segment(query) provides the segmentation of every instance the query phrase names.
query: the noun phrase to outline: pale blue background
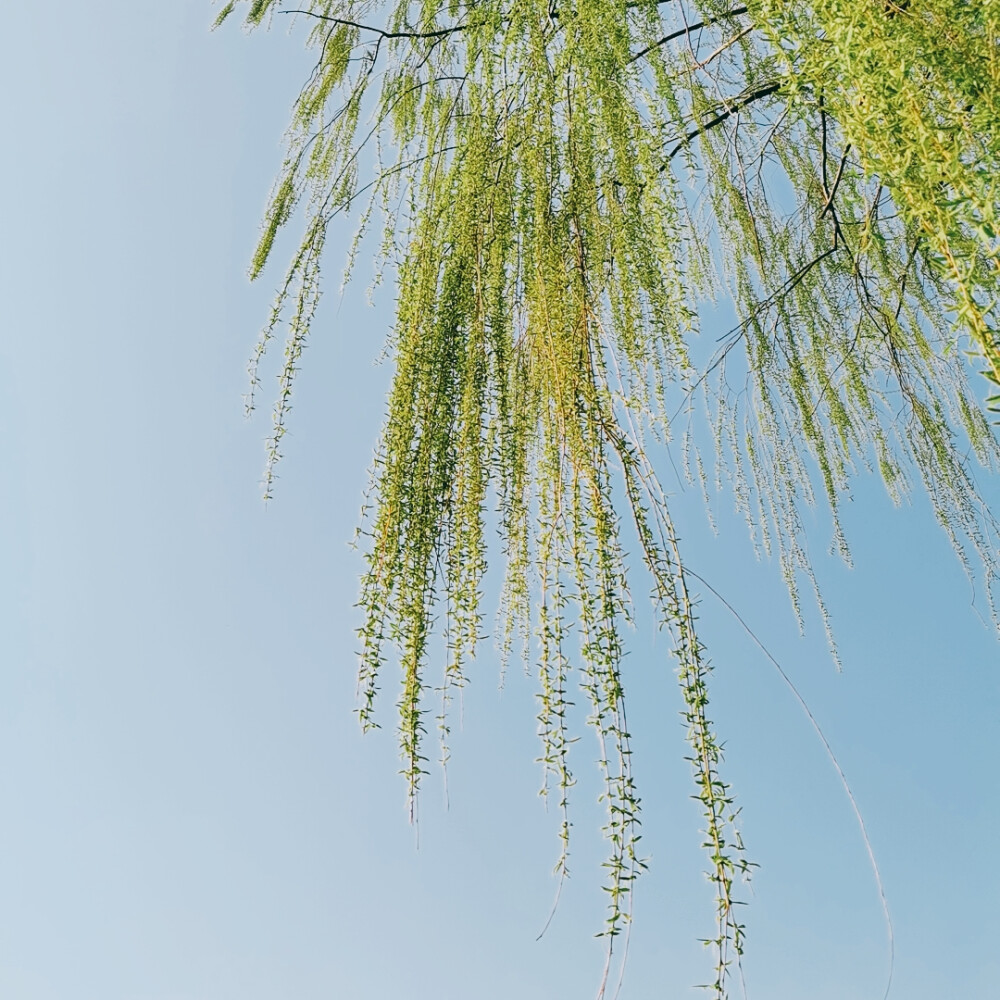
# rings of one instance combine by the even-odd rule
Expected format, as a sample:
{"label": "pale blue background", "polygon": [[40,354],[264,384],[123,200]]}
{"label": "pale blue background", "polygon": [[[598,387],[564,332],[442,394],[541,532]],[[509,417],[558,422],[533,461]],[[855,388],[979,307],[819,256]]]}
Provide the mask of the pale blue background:
{"label": "pale blue background", "polygon": [[[7,4],[0,33],[2,100],[0,295],[0,995],[9,1000],[539,999],[592,997],[602,965],[599,821],[587,739],[578,744],[573,875],[548,935],[535,942],[552,902],[556,822],[538,801],[533,684],[514,668],[499,695],[497,665],[487,647],[464,699],[464,731],[456,733],[447,812],[439,772],[426,781],[418,833],[407,824],[392,732],[392,682],[387,678],[383,732],[363,739],[352,716],[358,556],[350,547],[389,372],[374,366],[389,314],[366,307],[361,284],[337,310],[336,285],[347,229],[332,239],[329,294],[305,359],[275,502],[260,502],[266,414],[247,424],[241,411],[245,364],[284,260],[252,289],[244,277],[290,104],[309,64],[298,36],[206,30],[215,12],[204,0],[54,2]],[[720,498],[720,538],[713,538],[691,492],[678,499],[691,563],[735,602],[800,685],[836,748],[866,816],[896,922],[896,998],[916,1000],[998,996],[998,730],[1000,646],[971,606],[973,592],[923,501],[896,512],[874,484],[861,486],[847,512],[858,564],[852,572],[825,558],[827,523],[817,516],[814,549],[841,639],[845,673],[834,672],[815,618],[800,640],[775,567],[755,563],[744,529]],[[730,750],[726,773],[739,793],[750,856],[760,864],[748,913],[748,995],[765,1000],[881,998],[886,964],[885,928],[863,846],[835,774],[787,690],[727,614],[706,597],[702,616],[714,661],[715,716]],[[692,996],[709,975],[710,910],[668,647],[645,627],[636,635],[628,670],[650,873],[640,883],[624,1000]]]}

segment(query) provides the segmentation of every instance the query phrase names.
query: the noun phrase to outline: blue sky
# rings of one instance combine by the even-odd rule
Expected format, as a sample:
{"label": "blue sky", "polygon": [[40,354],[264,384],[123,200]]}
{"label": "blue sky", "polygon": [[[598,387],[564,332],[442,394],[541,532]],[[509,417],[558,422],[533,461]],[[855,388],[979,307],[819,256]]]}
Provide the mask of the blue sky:
{"label": "blue sky", "polygon": [[[449,807],[438,772],[426,782],[416,829],[408,825],[393,738],[390,684],[382,731],[362,738],[353,715],[358,554],[350,547],[390,372],[375,365],[390,313],[366,306],[362,282],[338,304],[336,274],[350,231],[332,239],[330,286],[301,374],[275,501],[260,501],[267,417],[244,420],[245,367],[281,265],[251,288],[245,275],[291,102],[309,63],[297,35],[208,31],[214,9],[204,0],[11,5],[0,38],[3,122],[0,365],[0,802],[0,995],[13,1000],[339,1000],[592,997],[602,968],[599,822],[587,740],[579,742],[572,875],[548,933],[536,942],[553,898],[557,819],[539,801],[532,680],[514,668],[499,691],[497,663],[487,644],[466,694],[448,777]],[[841,644],[845,672],[834,671],[817,621],[799,638],[776,567],[756,562],[743,527],[720,496],[714,537],[690,492],[676,498],[691,565],[734,602],[802,690],[838,753],[867,822],[896,923],[895,997],[917,1000],[996,994],[999,877],[990,853],[1000,818],[998,640],[973,609],[973,590],[922,499],[897,511],[874,483],[860,483],[845,515],[857,562],[852,571],[825,557],[829,527],[816,515],[814,550]],[[729,615],[706,594],[701,615],[715,665],[714,708],[756,873],[748,909],[747,995],[768,1000],[882,997],[886,964],[885,927],[863,844],[833,768],[780,679]],[[710,911],[668,645],[639,622],[627,668],[650,873],[641,880],[622,1000],[703,995],[691,988],[709,977]]]}

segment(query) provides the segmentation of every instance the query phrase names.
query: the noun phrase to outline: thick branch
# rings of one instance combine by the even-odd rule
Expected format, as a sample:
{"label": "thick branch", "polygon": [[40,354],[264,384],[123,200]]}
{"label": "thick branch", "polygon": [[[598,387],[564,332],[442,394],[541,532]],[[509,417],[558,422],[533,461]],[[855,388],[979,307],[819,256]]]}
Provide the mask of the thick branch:
{"label": "thick branch", "polygon": [[631,57],[630,62],[634,62],[643,57],[654,49],[693,32],[721,21],[748,12],[748,7],[739,7],[719,16],[705,19],[705,20],[673,32],[640,50]]}
{"label": "thick branch", "polygon": [[721,124],[735,113],[756,101],[777,92],[781,86],[780,81],[760,88],[735,100],[731,105],[704,124],[688,133],[670,152],[661,167],[660,172],[666,171],[670,162],[680,150],[691,143],[694,139]]}

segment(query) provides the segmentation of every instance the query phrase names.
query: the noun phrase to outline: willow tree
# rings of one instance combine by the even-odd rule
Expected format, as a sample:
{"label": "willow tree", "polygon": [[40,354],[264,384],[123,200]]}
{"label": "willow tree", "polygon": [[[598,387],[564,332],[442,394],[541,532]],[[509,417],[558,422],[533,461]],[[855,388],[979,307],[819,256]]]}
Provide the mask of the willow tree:
{"label": "willow tree", "polygon": [[[251,363],[251,380],[280,329],[286,335],[266,471],[270,495],[298,366],[319,297],[325,243],[332,220],[354,211],[358,226],[345,277],[371,224],[383,227],[380,269],[391,268],[398,291],[388,350],[396,366],[363,529],[367,544],[359,689],[361,723],[375,726],[377,695],[388,659],[399,663],[398,734],[411,802],[425,769],[431,692],[462,687],[484,630],[485,525],[494,518],[502,534],[505,581],[497,631],[506,656],[522,635],[538,681],[538,723],[548,787],[562,812],[560,873],[567,862],[571,684],[586,691],[599,744],[607,838],[608,954],[629,920],[632,883],[643,865],[636,847],[639,799],[631,768],[622,661],[632,578],[645,573],[659,621],[671,636],[716,907],[714,994],[721,998],[744,943],[734,899],[746,861],[707,706],[710,667],[670,503],[649,457],[651,441],[681,440],[691,476],[728,482],[760,548],[776,556],[797,611],[803,584],[823,609],[804,544],[803,509],[819,501],[831,510],[835,548],[850,558],[837,510],[853,475],[877,469],[893,499],[920,485],[967,569],[996,583],[995,522],[978,491],[972,466],[996,467],[997,443],[967,359],[1000,385],[996,305],[1000,292],[995,221],[1000,119],[999,2],[951,0],[665,0],[340,0],[245,0],[251,28],[283,13],[298,18],[317,61],[294,106],[284,165],[271,196],[250,276],[261,274],[279,230],[295,217],[304,230]],[[720,297],[732,300],[741,322],[710,358],[696,344],[702,304]],[[716,454],[703,457],[690,430],[704,419],[713,430]],[[428,664],[436,621],[443,623],[444,663]],[[640,559],[625,560],[625,538],[637,540]]]}

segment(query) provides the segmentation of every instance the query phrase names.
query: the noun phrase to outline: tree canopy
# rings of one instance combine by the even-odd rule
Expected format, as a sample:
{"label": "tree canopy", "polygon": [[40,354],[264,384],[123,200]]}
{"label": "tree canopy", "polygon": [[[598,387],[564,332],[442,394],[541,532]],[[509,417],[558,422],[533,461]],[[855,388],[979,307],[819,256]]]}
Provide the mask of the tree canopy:
{"label": "tree canopy", "polygon": [[[505,581],[498,628],[505,657],[519,650],[537,669],[542,763],[562,816],[561,872],[569,852],[570,726],[566,711],[574,674],[589,699],[605,785],[609,952],[629,921],[631,885],[644,864],[637,847],[639,795],[632,775],[622,662],[637,566],[624,549],[636,544],[660,623],[672,636],[717,912],[714,995],[722,997],[744,939],[734,906],[739,877],[749,872],[708,709],[710,661],[694,612],[696,584],[685,563],[668,495],[649,456],[659,442],[678,442],[691,479],[728,484],[760,550],[776,556],[797,612],[803,584],[823,609],[805,544],[803,510],[820,501],[832,514],[834,547],[851,558],[837,512],[856,475],[876,470],[897,501],[918,483],[967,569],[984,577],[993,615],[998,526],[977,488],[975,465],[992,472],[1000,455],[988,415],[1000,400],[1000,247],[995,226],[1000,153],[1000,5],[992,0],[748,0],[744,7],[714,0],[414,0],[410,2],[245,0],[251,28],[281,14],[300,19],[317,61],[293,108],[284,165],[272,193],[250,276],[262,273],[280,229],[296,218],[304,229],[251,362],[253,390],[259,389],[259,365],[282,328],[286,336],[265,481],[270,496],[297,371],[317,304],[327,234],[335,218],[357,211],[357,232],[344,275],[351,278],[362,238],[378,222],[383,233],[379,270],[395,277],[396,309],[387,349],[396,367],[364,521],[368,568],[362,584],[361,721],[371,727],[386,660],[399,661],[398,732],[411,798],[426,768],[429,725],[447,742],[449,693],[462,686],[486,626],[481,602],[490,522],[501,531]],[[732,300],[740,323],[709,350],[698,340],[705,302]],[[429,674],[433,635],[443,634],[448,655],[439,673]],[[968,356],[993,386],[983,406]],[[695,428],[710,426],[715,454],[703,455]]]}

